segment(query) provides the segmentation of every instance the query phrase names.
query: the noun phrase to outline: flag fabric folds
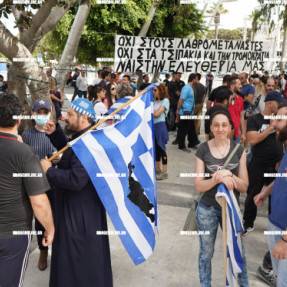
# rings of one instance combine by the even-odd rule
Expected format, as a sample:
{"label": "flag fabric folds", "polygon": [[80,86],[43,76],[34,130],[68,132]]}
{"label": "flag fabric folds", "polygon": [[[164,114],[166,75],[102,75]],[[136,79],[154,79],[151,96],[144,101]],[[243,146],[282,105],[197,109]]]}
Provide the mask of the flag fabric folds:
{"label": "flag fabric folds", "polygon": [[69,143],[75,153],[87,171],[96,190],[124,246],[135,264],[139,264],[146,260],[153,252],[155,245],[155,226],[157,226],[157,199],[155,175],[153,121],[153,92],[152,88],[130,104],[125,110],[124,118],[112,125],[96,131],[91,131]]}
{"label": "flag fabric folds", "polygon": [[221,199],[223,196],[226,200],[227,206],[226,210],[227,216],[226,220],[227,238],[227,271],[226,286],[237,287],[237,275],[243,271],[242,248],[241,240],[240,236],[240,232],[243,232],[242,218],[241,214],[240,209],[235,196],[232,190],[228,190],[225,185],[221,183],[218,188],[216,195],[216,199],[221,206]]}

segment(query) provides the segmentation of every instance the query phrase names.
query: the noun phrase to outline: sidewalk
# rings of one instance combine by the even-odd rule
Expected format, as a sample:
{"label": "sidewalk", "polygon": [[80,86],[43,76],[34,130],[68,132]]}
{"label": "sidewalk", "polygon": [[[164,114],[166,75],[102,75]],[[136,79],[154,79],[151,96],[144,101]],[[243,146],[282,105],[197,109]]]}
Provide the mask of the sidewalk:
{"label": "sidewalk", "polygon": [[[183,226],[187,215],[189,211],[189,206],[192,198],[198,197],[193,185],[193,179],[189,178],[180,178],[180,173],[187,173],[194,172],[195,162],[195,150],[188,154],[177,150],[177,146],[173,146],[171,143],[174,139],[174,135],[170,132],[170,139],[167,147],[168,161],[168,169],[169,179],[157,183],[158,187],[159,233],[156,237],[156,246],[153,255],[145,262],[136,267],[125,250],[120,240],[117,236],[110,236],[110,242],[114,287],[190,287],[199,287],[198,264],[199,242],[197,236],[180,235]],[[250,286],[259,287],[268,286],[254,276],[259,265],[262,263],[263,258],[268,248],[267,241],[267,237],[263,233],[267,228],[267,212],[266,207],[258,212],[258,217],[255,224],[255,230],[246,236],[244,240],[246,251]],[[24,287],[45,287],[49,286],[49,278],[50,256],[47,270],[41,272],[37,267],[39,251],[35,246],[30,255],[27,271],[25,276]],[[212,266],[213,267],[212,278],[212,287],[224,287],[223,268],[222,239],[222,231],[219,229]],[[244,205],[245,195],[241,195],[240,200],[242,209]],[[66,89],[68,100],[72,95],[72,89]],[[108,225],[110,230],[115,230],[109,220]],[[203,142],[204,138],[202,133],[199,139]],[[64,108],[67,107],[65,100]]]}

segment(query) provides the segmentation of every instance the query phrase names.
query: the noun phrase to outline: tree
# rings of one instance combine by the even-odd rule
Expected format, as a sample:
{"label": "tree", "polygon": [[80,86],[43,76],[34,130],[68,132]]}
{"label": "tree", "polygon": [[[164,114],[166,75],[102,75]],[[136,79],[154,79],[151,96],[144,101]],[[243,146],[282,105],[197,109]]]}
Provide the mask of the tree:
{"label": "tree", "polygon": [[228,10],[224,8],[222,4],[221,3],[217,9],[216,8],[217,4],[215,3],[213,3],[213,7],[205,12],[209,13],[207,14],[211,14],[213,15],[215,10],[216,10],[215,17],[214,16],[215,32],[215,37],[213,38],[217,39],[218,37],[218,27],[220,23],[220,15],[228,13]]}
{"label": "tree", "polygon": [[[36,61],[25,61],[17,62],[12,60],[16,58],[32,58],[33,51],[43,35],[53,29],[61,19],[69,8],[77,1],[73,0],[63,2],[55,0],[46,1],[41,5],[24,5],[20,4],[12,5],[12,1],[5,0],[4,2],[0,4],[0,39],[1,37],[0,53],[3,53],[12,63],[11,67],[8,72],[8,79],[12,84],[9,90],[19,96],[23,103],[26,113],[30,113],[30,109],[25,92],[26,83],[28,78],[34,79],[29,86],[29,90],[33,101],[40,97],[50,100],[48,79],[42,71]],[[13,14],[16,26],[19,31],[18,37],[13,36],[11,32],[7,29],[5,27],[1,20],[3,16],[7,18],[9,14]],[[35,11],[34,13],[30,11]]]}
{"label": "tree", "polygon": [[256,33],[260,28],[262,23],[264,22],[264,19],[261,17],[260,12],[258,9],[256,9],[250,14],[248,19],[251,20],[252,20],[252,41],[254,41]]}
{"label": "tree", "polygon": [[61,92],[65,87],[67,75],[68,73],[68,69],[72,62],[75,56],[85,24],[91,7],[91,1],[87,1],[79,6],[76,17],[75,17],[69,36],[65,45],[65,48],[62,55],[59,63],[58,68],[60,72],[57,72],[56,78],[59,84]]}
{"label": "tree", "polygon": [[283,40],[281,53],[281,57],[280,68],[283,69],[285,68],[286,43],[287,41],[287,5],[270,4],[266,4],[266,1],[262,0],[257,0],[260,4],[260,8],[258,13],[255,18],[255,19],[261,17],[265,19],[269,26],[269,31],[275,30],[274,29],[277,22],[278,26],[280,21],[281,21],[283,25],[282,24],[283,32]]}
{"label": "tree", "polygon": [[[243,39],[243,30],[242,28],[238,28],[236,29],[231,30],[227,29],[219,29],[218,32],[218,38],[224,40],[239,40]],[[209,30],[207,34],[206,39],[214,39],[214,30]],[[247,30],[247,40],[251,40],[251,30],[249,27]]]}
{"label": "tree", "polygon": [[[128,0],[125,5],[100,5],[92,4],[90,12],[83,31],[76,57],[80,63],[96,66],[98,63],[97,58],[113,58],[115,49],[114,42],[115,33],[123,35],[139,35],[141,29],[146,21],[148,12],[152,5],[152,0]],[[146,36],[153,37],[159,36],[162,37],[171,37],[186,38],[193,30],[197,35],[203,32],[205,28],[201,13],[194,4],[184,5],[180,5],[180,1],[163,1],[158,5]],[[47,48],[52,49],[56,55],[61,55],[76,13],[75,7],[72,7],[53,31],[45,36],[41,44]]]}

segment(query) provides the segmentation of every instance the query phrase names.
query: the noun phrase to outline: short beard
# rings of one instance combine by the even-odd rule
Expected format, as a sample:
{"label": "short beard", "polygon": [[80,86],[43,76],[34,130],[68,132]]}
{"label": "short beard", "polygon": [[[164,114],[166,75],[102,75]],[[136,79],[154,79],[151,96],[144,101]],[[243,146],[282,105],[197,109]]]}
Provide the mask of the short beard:
{"label": "short beard", "polygon": [[277,140],[281,142],[285,142],[283,141],[287,140],[287,125],[281,130],[280,130],[278,135],[277,136]]}
{"label": "short beard", "polygon": [[[67,126],[67,122],[64,128],[64,133],[69,137],[78,132],[75,128],[74,126],[73,126],[69,128]],[[78,118],[77,124],[79,124],[79,120]]]}

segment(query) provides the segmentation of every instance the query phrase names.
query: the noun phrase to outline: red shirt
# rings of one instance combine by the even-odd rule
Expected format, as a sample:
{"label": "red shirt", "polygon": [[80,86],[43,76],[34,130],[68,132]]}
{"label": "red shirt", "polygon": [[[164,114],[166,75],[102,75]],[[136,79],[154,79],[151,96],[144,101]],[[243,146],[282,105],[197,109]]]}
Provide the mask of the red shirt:
{"label": "red shirt", "polygon": [[243,105],[243,98],[237,95],[231,103],[228,109],[230,113],[234,126],[235,136],[238,137],[240,136],[239,132],[240,122],[241,112],[244,110]]}

